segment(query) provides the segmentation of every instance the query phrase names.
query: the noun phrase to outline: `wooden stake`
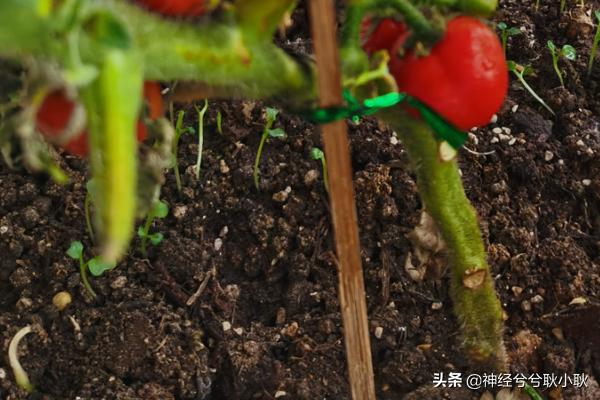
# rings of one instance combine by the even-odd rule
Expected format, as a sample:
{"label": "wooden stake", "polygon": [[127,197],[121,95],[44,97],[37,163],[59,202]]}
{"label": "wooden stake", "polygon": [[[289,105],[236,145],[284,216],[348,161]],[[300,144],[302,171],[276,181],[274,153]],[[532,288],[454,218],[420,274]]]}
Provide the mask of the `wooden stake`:
{"label": "wooden stake", "polygon": [[[329,191],[332,217],[339,268],[339,298],[343,320],[345,345],[352,399],[357,400],[375,400],[375,394],[364,285],[361,263],[356,211],[354,201],[353,184],[346,121],[336,121],[322,126],[323,141],[329,176]],[[338,50],[337,46],[335,8],[333,0],[310,0],[310,9],[311,27],[317,64],[320,107],[338,106],[343,104]]]}

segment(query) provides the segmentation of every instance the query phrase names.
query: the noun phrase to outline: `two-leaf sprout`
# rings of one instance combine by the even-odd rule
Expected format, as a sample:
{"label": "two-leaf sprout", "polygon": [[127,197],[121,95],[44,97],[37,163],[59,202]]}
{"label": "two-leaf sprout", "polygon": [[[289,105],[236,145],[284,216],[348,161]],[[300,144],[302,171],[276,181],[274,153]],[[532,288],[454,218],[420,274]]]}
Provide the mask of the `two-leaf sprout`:
{"label": "two-leaf sprout", "polygon": [[532,72],[531,66],[524,66],[520,65],[513,61],[507,61],[507,64],[509,71],[513,72],[518,79],[528,92],[541,104],[549,111],[554,115],[554,112],[544,101],[531,87],[525,80],[524,75]]}
{"label": "two-leaf sprout", "polygon": [[594,60],[600,41],[600,10],[598,10],[594,13],[597,21],[596,32],[594,37],[589,59],[587,73],[587,77],[591,76]]}
{"label": "two-leaf sprout", "polygon": [[155,246],[161,243],[164,237],[162,233],[159,232],[151,233],[150,229],[155,219],[164,219],[168,214],[169,210],[167,204],[157,199],[153,204],[146,217],[145,223],[138,228],[137,234],[141,241],[140,249],[145,258],[147,255],[147,241],[149,240],[151,244]]}
{"label": "two-leaf sprout", "polygon": [[321,161],[324,185],[326,190],[328,191],[329,185],[328,181],[328,177],[327,164],[325,156],[322,150],[318,148],[315,147],[311,149],[310,153],[310,157],[314,160]]}
{"label": "two-leaf sprout", "polygon": [[83,284],[86,289],[93,297],[97,296],[90,284],[88,278],[87,273],[88,269],[93,276],[100,276],[107,271],[115,268],[116,264],[103,261],[99,255],[87,261],[84,261],[83,254],[84,247],[80,241],[72,241],[66,253],[69,257],[79,262],[80,272],[80,276]]}
{"label": "two-leaf sprout", "polygon": [[508,37],[513,36],[515,36],[521,34],[521,32],[518,28],[514,27],[508,27],[506,23],[502,22],[500,22],[497,26],[500,31],[501,41],[503,50],[505,55],[506,55],[506,50]]}
{"label": "two-leaf sprout", "polygon": [[559,58],[564,58],[571,61],[575,60],[576,56],[576,50],[570,45],[566,44],[560,49],[558,49],[552,40],[548,40],[547,45],[550,51],[552,59],[554,69],[557,75],[562,86],[564,86],[564,82],[562,74],[558,65]]}
{"label": "two-leaf sprout", "polygon": [[263,149],[265,143],[269,137],[274,138],[285,138],[285,131],[280,128],[271,129],[278,115],[279,111],[273,108],[267,108],[265,113],[266,115],[266,121],[261,137],[260,143],[257,152],[255,160],[253,172],[253,176],[254,184],[257,190],[259,190],[259,166]]}

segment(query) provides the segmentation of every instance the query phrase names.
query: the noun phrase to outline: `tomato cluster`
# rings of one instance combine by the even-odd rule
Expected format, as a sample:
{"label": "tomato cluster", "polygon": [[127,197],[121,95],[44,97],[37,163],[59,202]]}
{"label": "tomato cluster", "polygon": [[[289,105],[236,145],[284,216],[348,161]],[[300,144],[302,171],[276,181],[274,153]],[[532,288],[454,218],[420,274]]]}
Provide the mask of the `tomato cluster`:
{"label": "tomato cluster", "polygon": [[[56,142],[68,152],[81,157],[86,157],[88,150],[88,143],[87,132],[85,128],[75,133],[68,134],[69,138],[65,138],[66,132],[73,121],[75,109],[79,106],[74,102],[67,98],[65,93],[61,88],[48,94],[44,99],[36,114],[36,126],[38,131],[51,142]],[[154,120],[160,117],[163,112],[163,105],[161,95],[161,90],[159,84],[155,82],[145,82],[143,91],[148,118]],[[147,135],[146,126],[142,120],[139,120],[136,129],[136,136],[139,141],[143,141]]]}
{"label": "tomato cluster", "polygon": [[430,49],[428,55],[417,55],[413,49],[406,49],[399,55],[411,33],[404,22],[387,19],[381,21],[363,43],[363,49],[368,53],[387,49],[391,56],[389,67],[390,72],[395,78],[399,91],[407,93],[427,105],[458,128],[465,130],[487,124],[493,115],[501,106],[508,90],[508,73],[505,59],[501,44],[494,32],[477,19],[459,15],[448,22],[444,36]]}
{"label": "tomato cluster", "polygon": [[206,11],[206,0],[136,0],[136,2],[151,10],[166,16],[198,16],[202,14]]}

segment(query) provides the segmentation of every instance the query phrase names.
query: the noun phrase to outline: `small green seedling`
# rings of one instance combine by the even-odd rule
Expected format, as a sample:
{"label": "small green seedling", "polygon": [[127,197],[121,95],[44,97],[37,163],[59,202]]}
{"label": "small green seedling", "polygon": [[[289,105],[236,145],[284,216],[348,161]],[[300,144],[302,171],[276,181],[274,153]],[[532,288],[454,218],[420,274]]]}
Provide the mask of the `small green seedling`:
{"label": "small green seedling", "polygon": [[183,120],[186,113],[182,110],[178,112],[177,120],[175,126],[175,132],[172,145],[172,152],[173,168],[176,182],[176,186],[179,193],[181,193],[182,187],[178,161],[177,157],[178,151],[178,147],[181,136],[185,134],[194,134],[195,132],[194,127],[183,127]]}
{"label": "small green seedling", "polygon": [[560,8],[559,12],[562,14],[564,11],[566,4],[566,0],[561,0],[560,3]]}
{"label": "small green seedling", "polygon": [[86,184],[86,193],[84,201],[84,209],[86,224],[86,228],[92,242],[95,242],[95,235],[91,218],[91,208],[92,198],[96,198],[96,187],[94,179],[90,179]]}
{"label": "small green seedling", "polygon": [[208,102],[209,101],[205,100],[204,106],[201,110],[199,107],[195,106],[196,112],[197,110],[199,120],[198,124],[198,153],[196,165],[194,167],[195,174],[197,179],[199,179],[200,175],[201,164],[203,147],[203,142],[204,120],[204,116],[208,108]]}
{"label": "small green seedling", "polygon": [[328,177],[327,164],[325,156],[322,150],[318,148],[315,147],[311,149],[310,153],[310,157],[314,160],[321,161],[324,185],[327,192],[329,187],[328,181]]}
{"label": "small green seedling", "polygon": [[13,371],[13,372],[17,386],[29,393],[33,392],[34,387],[31,383],[27,374],[20,363],[18,355],[18,346],[21,340],[28,334],[32,332],[31,326],[27,325],[27,326],[19,330],[11,340],[9,346],[8,355],[9,359],[9,363]]}
{"label": "small green seedling", "polygon": [[259,167],[261,156],[265,142],[269,137],[274,138],[285,138],[285,132],[281,128],[271,129],[278,115],[279,111],[273,108],[266,108],[266,121],[265,126],[263,130],[260,142],[257,152],[255,160],[253,174],[254,184],[257,190],[259,190]]}
{"label": "small green seedling", "polygon": [[222,125],[222,115],[221,111],[218,111],[216,116],[217,130],[218,134],[221,135],[223,134]]}
{"label": "small green seedling", "polygon": [[562,74],[558,65],[559,58],[564,58],[571,61],[575,60],[576,56],[576,50],[570,45],[566,44],[559,50],[552,41],[548,39],[547,46],[550,51],[552,58],[553,66],[556,73],[562,86],[564,86],[564,82]]}
{"label": "small green seedling", "polygon": [[594,37],[589,59],[587,72],[587,76],[590,77],[592,72],[594,60],[600,41],[600,10],[598,10],[594,13],[597,21],[596,32]]}
{"label": "small green seedling", "polygon": [[87,274],[88,269],[93,276],[100,276],[105,272],[115,268],[116,264],[103,261],[99,255],[85,262],[83,256],[83,252],[84,248],[82,243],[79,241],[72,241],[66,253],[69,257],[75,260],[79,261],[81,281],[86,289],[93,297],[97,297],[89,282]]}
{"label": "small green seedling", "polygon": [[155,246],[161,243],[164,237],[161,232],[150,233],[150,229],[155,219],[164,219],[168,214],[168,208],[167,204],[159,200],[154,202],[152,207],[148,213],[144,224],[138,228],[137,234],[141,241],[140,249],[145,258],[147,255],[147,241],[149,240],[151,244]]}
{"label": "small green seedling", "polygon": [[518,28],[514,27],[508,27],[506,23],[502,22],[500,22],[497,26],[500,31],[501,41],[503,50],[505,55],[506,55],[506,50],[508,37],[513,36],[515,36],[521,34],[521,32]]}
{"label": "small green seedling", "polygon": [[532,72],[531,66],[523,66],[513,61],[508,61],[507,64],[509,71],[513,72],[527,91],[541,104],[549,111],[554,115],[556,114],[554,112],[545,102],[531,87],[525,80],[524,75],[528,74]]}

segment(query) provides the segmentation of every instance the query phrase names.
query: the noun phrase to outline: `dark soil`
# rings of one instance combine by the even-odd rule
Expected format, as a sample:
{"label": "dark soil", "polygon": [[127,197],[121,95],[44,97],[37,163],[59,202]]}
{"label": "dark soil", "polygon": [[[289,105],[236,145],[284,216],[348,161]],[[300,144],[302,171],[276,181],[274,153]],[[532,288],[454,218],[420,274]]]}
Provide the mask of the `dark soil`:
{"label": "dark soil", "polygon": [[[281,113],[276,126],[284,128],[288,137],[267,142],[261,164],[260,192],[253,188],[252,167],[263,122],[264,104],[236,101],[210,103],[200,181],[191,170],[198,149],[192,136],[183,136],[179,157],[184,185],[180,194],[170,172],[161,197],[170,205],[170,215],[152,227],[166,238],[145,260],[135,246],[117,269],[91,281],[100,298],[93,302],[81,284],[76,263],[64,254],[71,240],[82,240],[90,257],[92,244],[86,233],[83,210],[87,165],[66,154],[61,160],[72,181],[63,187],[42,176],[0,166],[0,364],[0,399],[27,399],[15,386],[6,351],[10,340],[19,328],[31,323],[37,331],[21,343],[21,361],[38,391],[31,398],[60,399],[349,399],[337,292],[337,281],[327,199],[318,163],[309,158],[310,148],[321,145],[317,129],[297,118]],[[523,34],[509,39],[508,58],[534,67],[537,74],[526,79],[557,113],[553,117],[513,79],[508,99],[495,123],[474,132],[466,146],[481,155],[462,150],[461,167],[467,193],[479,214],[496,285],[507,315],[505,335],[513,373],[589,374],[588,389],[566,388],[543,392],[552,399],[600,399],[600,238],[600,62],[596,63],[591,80],[584,76],[593,33],[583,16],[600,7],[600,1],[586,1],[583,10],[568,2],[568,11],[559,17],[557,2],[543,1],[538,13],[531,2],[504,0],[494,20],[525,29]],[[389,132],[370,119],[350,128],[352,154],[378,399],[479,399],[483,392],[432,388],[433,372],[469,372],[448,295],[446,275],[433,273],[420,283],[410,279],[403,266],[412,246],[405,235],[418,223],[421,205],[405,152]],[[545,46],[549,38],[560,46],[568,42],[578,50],[577,61],[560,63],[565,75],[565,87],[560,87]],[[52,306],[53,295],[68,290],[74,301],[61,313]],[[305,30],[292,26],[287,42],[305,44]],[[191,306],[185,303],[204,281],[207,286]],[[223,135],[216,134],[216,111],[223,114]],[[296,24],[305,24],[302,11],[295,18]]]}

